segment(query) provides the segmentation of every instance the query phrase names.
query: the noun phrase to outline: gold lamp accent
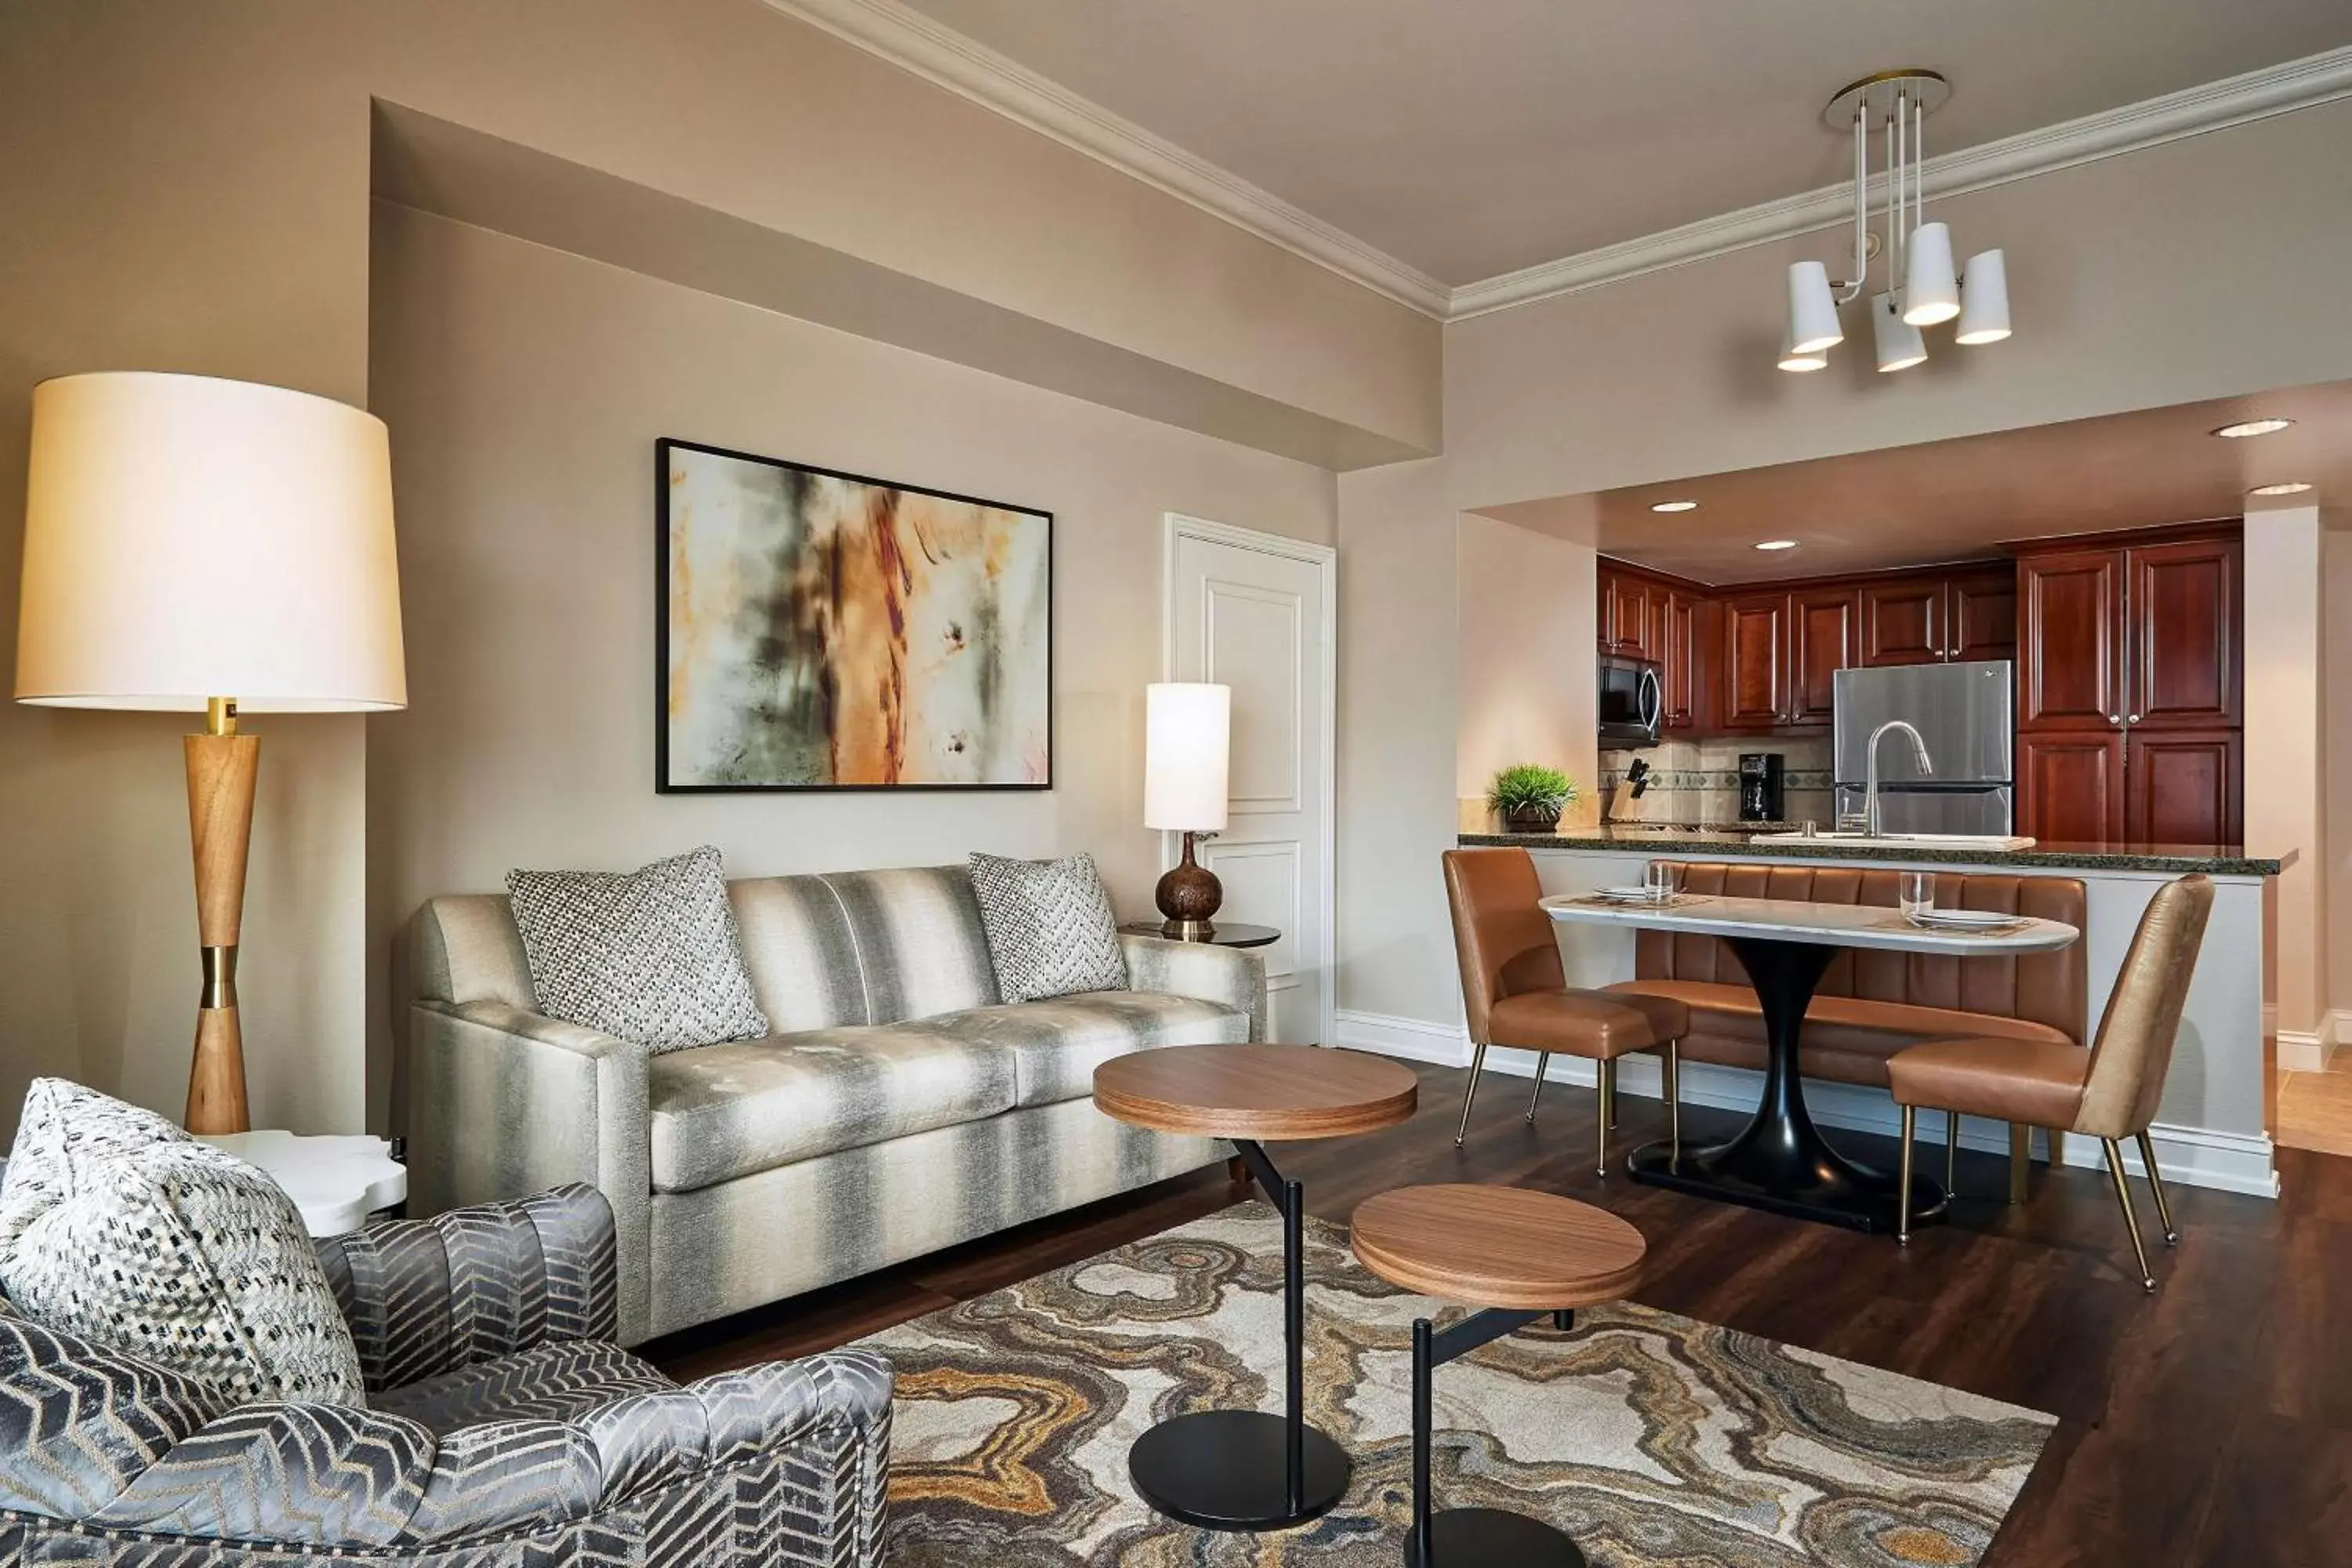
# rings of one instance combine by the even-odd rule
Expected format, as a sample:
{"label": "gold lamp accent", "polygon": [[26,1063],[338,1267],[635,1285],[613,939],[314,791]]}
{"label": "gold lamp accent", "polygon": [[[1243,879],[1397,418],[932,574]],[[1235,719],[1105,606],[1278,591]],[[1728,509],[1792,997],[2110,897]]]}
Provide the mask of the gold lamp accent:
{"label": "gold lamp accent", "polygon": [[406,705],[386,429],[373,415],[325,398],[250,383],[155,373],[107,373],[55,378],[35,388],[16,693],[21,702],[60,707],[204,712],[206,729],[184,741],[200,943],[201,984],[185,1124],[198,1134],[249,1130],[236,978],[260,739],[238,731],[242,712],[368,712]]}

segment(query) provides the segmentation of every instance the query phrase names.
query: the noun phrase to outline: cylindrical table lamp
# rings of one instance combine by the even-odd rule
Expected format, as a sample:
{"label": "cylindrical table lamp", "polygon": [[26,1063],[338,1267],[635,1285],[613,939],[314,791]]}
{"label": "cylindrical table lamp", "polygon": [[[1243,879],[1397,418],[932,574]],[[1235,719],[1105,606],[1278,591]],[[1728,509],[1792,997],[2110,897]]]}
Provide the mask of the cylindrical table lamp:
{"label": "cylindrical table lamp", "polygon": [[1156,885],[1156,901],[1168,936],[1201,938],[1213,934],[1213,918],[1223,901],[1217,877],[1196,860],[1196,839],[1226,826],[1230,724],[1230,689],[1222,684],[1161,683],[1147,687],[1146,826],[1182,834],[1181,859]]}
{"label": "cylindrical table lamp", "polygon": [[238,712],[358,712],[399,709],[405,701],[387,437],[382,420],[339,402],[280,388],[191,375],[111,372],[52,379],[35,388],[16,691],[22,702],[65,707],[204,712],[207,728],[184,741],[203,976],[185,1124],[194,1133],[243,1132],[249,1125],[235,984],[259,739],[237,732]]}

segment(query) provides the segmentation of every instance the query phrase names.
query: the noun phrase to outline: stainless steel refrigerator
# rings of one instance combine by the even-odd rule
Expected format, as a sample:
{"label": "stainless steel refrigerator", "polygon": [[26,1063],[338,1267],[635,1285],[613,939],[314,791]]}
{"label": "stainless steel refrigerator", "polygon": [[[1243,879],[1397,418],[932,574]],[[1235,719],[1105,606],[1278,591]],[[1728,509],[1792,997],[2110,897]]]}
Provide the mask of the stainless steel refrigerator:
{"label": "stainless steel refrigerator", "polygon": [[1878,751],[1882,831],[2006,836],[2013,832],[2013,664],[2000,660],[1840,670],[1834,677],[1834,777],[1836,809],[1842,814],[1862,812],[1869,736],[1887,720],[1904,719],[1917,729],[1926,744],[1933,772],[1922,775],[1908,742],[1899,732],[1886,735]]}

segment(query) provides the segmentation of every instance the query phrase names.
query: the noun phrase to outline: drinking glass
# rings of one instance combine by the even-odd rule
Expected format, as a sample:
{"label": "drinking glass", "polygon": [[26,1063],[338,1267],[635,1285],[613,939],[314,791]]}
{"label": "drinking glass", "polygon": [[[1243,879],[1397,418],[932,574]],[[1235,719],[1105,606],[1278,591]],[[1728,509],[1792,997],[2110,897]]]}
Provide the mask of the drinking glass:
{"label": "drinking glass", "polygon": [[1678,889],[1682,868],[1676,863],[1653,860],[1645,869],[1645,887],[1653,901],[1662,903],[1668,902]]}
{"label": "drinking glass", "polygon": [[1899,875],[1898,898],[1901,911],[1906,919],[1916,920],[1919,915],[1935,908],[1935,876],[1931,873],[1906,870]]}

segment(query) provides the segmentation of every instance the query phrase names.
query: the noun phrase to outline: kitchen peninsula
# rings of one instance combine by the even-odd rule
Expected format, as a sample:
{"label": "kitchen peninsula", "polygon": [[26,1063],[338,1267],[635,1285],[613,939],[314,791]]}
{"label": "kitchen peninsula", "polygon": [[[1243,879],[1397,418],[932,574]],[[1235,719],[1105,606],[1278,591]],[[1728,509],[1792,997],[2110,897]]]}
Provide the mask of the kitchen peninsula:
{"label": "kitchen peninsula", "polygon": [[[2216,898],[2153,1137],[2164,1175],[2179,1183],[2275,1196],[2266,1091],[2273,1071],[2263,1025],[2264,887],[2295,858],[2250,856],[2234,847],[2049,843],[2007,852],[1958,846],[1874,843],[1590,826],[1550,834],[1463,833],[1461,845],[1520,847],[1532,852],[1545,893],[1571,894],[1642,882],[1645,865],[1656,858],[1801,868],[1839,867],[1949,871],[1978,877],[2048,876],[2080,879],[2084,889],[2085,1028],[2095,1028],[2146,905],[2158,886],[2180,875],[2201,872],[2214,881]],[[1581,926],[1560,934],[1569,985],[1600,986],[1635,977],[1634,932]],[[1885,1089],[1808,1079],[1813,1117],[1830,1127],[1894,1134],[1897,1115]],[[1686,1062],[1681,1079],[1684,1103],[1752,1110],[1758,1074],[1739,1068]],[[1970,1121],[1962,1128],[1963,1146],[2005,1152],[2009,1131],[2000,1123]],[[1657,1073],[1645,1058],[1626,1064],[1622,1089],[1634,1093],[1659,1093]],[[2069,1135],[2062,1153],[2068,1163],[2097,1164],[2097,1141]],[[1497,1049],[1488,1068],[1531,1073],[1533,1064]],[[1572,1060],[1559,1066],[1590,1079],[1591,1064]]]}

